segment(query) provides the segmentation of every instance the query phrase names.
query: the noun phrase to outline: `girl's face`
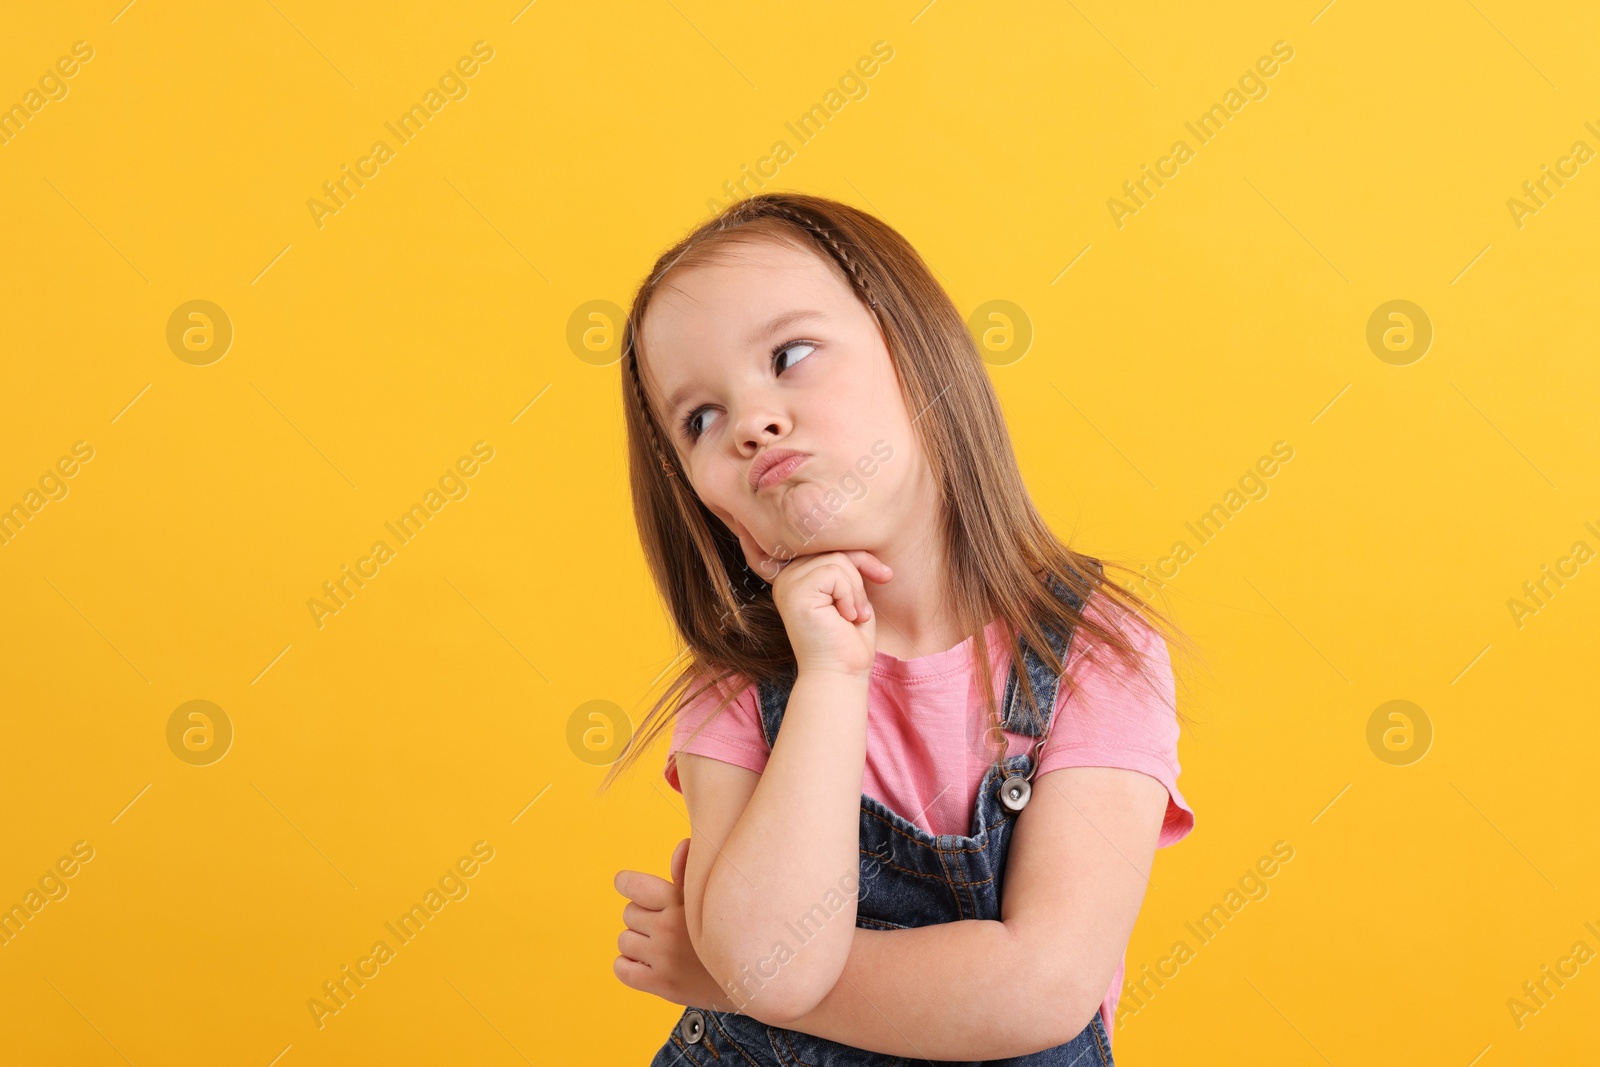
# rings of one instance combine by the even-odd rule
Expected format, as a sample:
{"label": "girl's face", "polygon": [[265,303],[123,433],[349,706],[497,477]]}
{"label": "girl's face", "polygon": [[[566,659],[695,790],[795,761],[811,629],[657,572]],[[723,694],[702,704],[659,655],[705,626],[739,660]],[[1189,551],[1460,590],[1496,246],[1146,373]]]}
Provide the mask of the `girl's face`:
{"label": "girl's face", "polygon": [[[926,529],[917,512],[928,504],[933,487],[876,317],[820,257],[774,240],[726,247],[716,263],[676,270],[654,295],[643,317],[641,374],[678,461],[700,499],[741,541],[747,563],[767,581],[777,576],[778,563],[798,556],[843,549],[879,549],[903,534]],[[753,484],[752,466],[779,452],[800,452],[805,458],[784,478]]]}

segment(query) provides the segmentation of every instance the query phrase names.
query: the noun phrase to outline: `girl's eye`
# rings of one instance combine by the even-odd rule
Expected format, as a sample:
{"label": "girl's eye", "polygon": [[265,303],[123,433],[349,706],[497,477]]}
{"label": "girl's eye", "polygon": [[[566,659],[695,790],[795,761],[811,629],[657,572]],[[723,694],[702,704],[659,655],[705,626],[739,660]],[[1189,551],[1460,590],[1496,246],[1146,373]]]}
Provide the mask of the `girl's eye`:
{"label": "girl's eye", "polygon": [[[707,407],[701,406],[687,413],[681,423],[681,432],[692,443],[705,432],[706,427],[702,426],[699,421],[700,415],[710,413]],[[814,351],[818,346],[810,342],[796,340],[783,343],[772,349],[772,358],[775,365],[781,356],[790,349],[801,348]],[[795,360],[796,363],[808,357],[812,353],[809,351]],[[781,369],[787,369],[794,364],[790,363]]]}
{"label": "girl's eye", "polygon": [[707,408],[703,406],[689,412],[682,421],[682,431],[685,437],[691,442],[695,441],[704,431],[703,427],[699,426],[697,420],[701,414],[707,412]]}
{"label": "girl's eye", "polygon": [[[815,350],[816,346],[809,342],[803,341],[791,341],[780,345],[772,351],[775,360],[785,352],[793,348],[804,348]],[[809,352],[805,355],[801,355],[800,359],[808,358]]]}

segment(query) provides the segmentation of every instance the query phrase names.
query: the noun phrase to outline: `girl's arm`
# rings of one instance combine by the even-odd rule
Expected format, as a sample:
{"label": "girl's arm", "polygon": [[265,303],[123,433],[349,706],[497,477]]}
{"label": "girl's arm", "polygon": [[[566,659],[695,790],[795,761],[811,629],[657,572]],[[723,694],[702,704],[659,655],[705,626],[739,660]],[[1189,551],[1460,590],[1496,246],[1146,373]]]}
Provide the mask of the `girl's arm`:
{"label": "girl's arm", "polygon": [[1000,921],[968,920],[903,930],[856,930],[841,979],[814,1009],[783,1026],[874,1052],[933,1060],[984,1060],[1023,1055],[1072,1040],[1098,1011],[1129,938],[1144,895],[1166,806],[1167,791],[1159,781],[1138,771],[1100,767],[1068,767],[1039,776],[1010,843]]}
{"label": "girl's arm", "polygon": [[[845,969],[855,927],[859,857],[859,804],[865,757],[869,673],[801,669],[791,689],[783,725],[761,775],[686,753],[679,753],[680,782],[689,807],[696,847],[690,849],[684,887],[686,925],[695,950],[719,987],[750,1002],[744,1013],[778,1026],[815,1008]],[[747,785],[731,771],[758,780]]]}

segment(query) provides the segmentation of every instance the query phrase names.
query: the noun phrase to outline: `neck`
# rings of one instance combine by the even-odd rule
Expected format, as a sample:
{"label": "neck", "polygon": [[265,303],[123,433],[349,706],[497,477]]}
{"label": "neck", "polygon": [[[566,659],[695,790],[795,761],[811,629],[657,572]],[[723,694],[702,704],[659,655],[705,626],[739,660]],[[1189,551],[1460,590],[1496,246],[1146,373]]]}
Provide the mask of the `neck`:
{"label": "neck", "polygon": [[933,524],[927,524],[911,537],[868,548],[894,571],[888,584],[866,583],[866,591],[876,617],[876,649],[899,658],[914,659],[944,651],[966,639],[956,618],[948,591],[948,571],[940,532]]}

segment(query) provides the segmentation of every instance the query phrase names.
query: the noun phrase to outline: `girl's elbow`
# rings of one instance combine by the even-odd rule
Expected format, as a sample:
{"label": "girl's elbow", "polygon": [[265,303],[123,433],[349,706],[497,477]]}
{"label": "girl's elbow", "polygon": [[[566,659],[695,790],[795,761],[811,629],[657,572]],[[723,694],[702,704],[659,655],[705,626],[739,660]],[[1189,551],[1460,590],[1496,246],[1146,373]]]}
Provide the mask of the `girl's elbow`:
{"label": "girl's elbow", "polygon": [[1024,1025],[1018,1027],[1019,1033],[1029,1033],[1028,1043],[1038,1045],[1036,1050],[1058,1046],[1072,1041],[1087,1028],[1100,1008],[1106,989],[1093,990],[1090,982],[1065,963],[1062,954],[1047,950],[1043,955],[1033,957],[1036,967],[1030,968],[1034,980],[1028,984],[1033,993],[1025,1008]]}
{"label": "girl's elbow", "polygon": [[1052,1047],[1070,1042],[1079,1036],[1090,1024],[1095,1014],[1099,1012],[1101,1005],[1099,997],[1092,997],[1082,989],[1072,988],[1050,999],[1037,1010],[1035,1017],[1045,1041],[1044,1047]]}
{"label": "girl's elbow", "polygon": [[818,1008],[832,987],[820,988],[820,982],[807,981],[800,976],[787,976],[796,979],[779,985],[771,981],[755,992],[739,1011],[766,1025],[783,1028],[791,1028]]}
{"label": "girl's elbow", "polygon": [[708,971],[730,999],[738,1012],[769,1026],[787,1027],[815,1010],[832,989],[843,969],[828,967],[828,961],[816,958],[804,959],[780,941],[771,945],[770,951],[753,953],[739,950],[729,953],[719,946],[712,946],[703,961]]}

